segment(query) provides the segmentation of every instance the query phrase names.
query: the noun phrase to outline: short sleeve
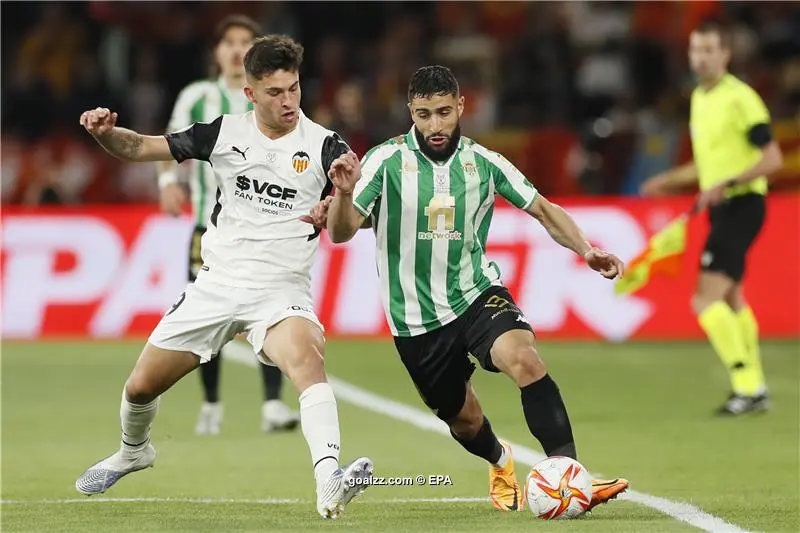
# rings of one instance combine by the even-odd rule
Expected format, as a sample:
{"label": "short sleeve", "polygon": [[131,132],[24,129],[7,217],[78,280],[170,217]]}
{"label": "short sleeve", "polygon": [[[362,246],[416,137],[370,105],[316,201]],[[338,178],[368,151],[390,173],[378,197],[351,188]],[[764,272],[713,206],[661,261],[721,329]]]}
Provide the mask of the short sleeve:
{"label": "short sleeve", "polygon": [[377,200],[380,196],[383,188],[383,183],[385,176],[387,160],[397,151],[397,146],[393,145],[381,145],[368,152],[361,162],[362,171],[361,176],[354,189],[354,205],[359,212],[365,217],[370,216]]}
{"label": "short sleeve", "polygon": [[518,169],[503,156],[495,152],[482,148],[476,152],[487,160],[497,193],[507,200],[513,205],[518,208],[527,210],[534,201],[538,193],[537,189],[533,185]]}
{"label": "short sleeve", "polygon": [[176,132],[164,135],[168,143],[172,155],[175,160],[180,163],[188,159],[193,159],[205,161],[209,161],[214,148],[217,142],[223,119],[222,115],[210,123],[203,123],[199,122]]}
{"label": "short sleeve", "polygon": [[324,173],[327,176],[329,170],[334,160],[350,151],[350,148],[344,140],[336,133],[333,133],[324,139],[321,154],[321,161]]}
{"label": "short sleeve", "polygon": [[762,124],[769,124],[771,119],[769,112],[762,99],[755,90],[744,84],[734,97],[733,102],[734,109],[737,115],[737,120],[743,132],[748,133],[755,126]]}

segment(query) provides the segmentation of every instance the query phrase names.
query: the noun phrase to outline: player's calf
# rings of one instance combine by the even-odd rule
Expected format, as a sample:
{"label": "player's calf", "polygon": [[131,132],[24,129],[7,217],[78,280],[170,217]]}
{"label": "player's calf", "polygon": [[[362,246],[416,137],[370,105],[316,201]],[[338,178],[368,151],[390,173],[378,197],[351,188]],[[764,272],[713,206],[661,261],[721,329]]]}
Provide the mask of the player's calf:
{"label": "player's calf", "polygon": [[516,476],[509,446],[504,446],[494,433],[490,423],[484,414],[471,384],[467,382],[465,402],[462,408],[456,416],[447,420],[453,438],[466,450],[472,454],[485,459],[489,464],[489,476],[490,498],[493,506],[497,509],[505,511],[516,511],[522,509],[524,499],[521,492]]}
{"label": "player's calf", "polygon": [[125,385],[120,404],[120,415],[122,430],[120,447],[117,452],[88,468],[76,481],[75,486],[79,492],[89,495],[104,492],[127,474],[152,466],[155,459],[155,450],[150,443],[150,428],[159,408],[160,396],[185,375],[198,365],[198,358],[191,353],[162,349],[147,343]]}
{"label": "player's calf", "polygon": [[532,332],[525,330],[511,330],[498,337],[491,350],[492,362],[503,372],[510,376],[520,388],[523,412],[531,434],[539,441],[548,456],[560,455],[577,459],[575,444],[568,413],[557,385],[549,375],[536,349]]}
{"label": "player's calf", "polygon": [[324,518],[335,518],[341,510],[340,506],[344,490],[342,483],[343,472],[339,467],[340,445],[340,434],[337,405],[332,387],[326,381],[323,356],[324,344],[321,330],[312,322],[300,317],[289,317],[268,330],[262,349],[265,355],[283,371],[300,393],[300,425],[310,451],[317,491],[317,509]]}

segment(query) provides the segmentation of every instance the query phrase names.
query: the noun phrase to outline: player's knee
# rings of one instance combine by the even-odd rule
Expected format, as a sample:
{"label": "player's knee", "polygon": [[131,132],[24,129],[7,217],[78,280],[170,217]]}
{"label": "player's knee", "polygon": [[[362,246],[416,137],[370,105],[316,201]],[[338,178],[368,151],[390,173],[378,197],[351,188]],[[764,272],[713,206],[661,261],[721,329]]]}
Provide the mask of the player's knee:
{"label": "player's knee", "polygon": [[154,400],[159,394],[155,385],[152,381],[147,379],[142,375],[138,373],[134,373],[127,379],[125,386],[125,394],[128,401],[134,404],[147,404]]}
{"label": "player's knee", "polygon": [[711,294],[701,291],[697,291],[693,296],[691,300],[691,305],[693,310],[696,315],[700,315],[703,311],[717,299]]}
{"label": "player's knee", "polygon": [[517,344],[505,351],[500,357],[503,366],[499,368],[512,378],[519,387],[524,386],[540,379],[546,374],[547,370],[534,345],[526,343],[524,344]]}
{"label": "player's knee", "polygon": [[326,380],[323,361],[321,353],[316,346],[311,345],[303,348],[295,348],[284,351],[283,364],[283,369],[286,375],[299,391],[304,390],[314,384],[323,382]]}

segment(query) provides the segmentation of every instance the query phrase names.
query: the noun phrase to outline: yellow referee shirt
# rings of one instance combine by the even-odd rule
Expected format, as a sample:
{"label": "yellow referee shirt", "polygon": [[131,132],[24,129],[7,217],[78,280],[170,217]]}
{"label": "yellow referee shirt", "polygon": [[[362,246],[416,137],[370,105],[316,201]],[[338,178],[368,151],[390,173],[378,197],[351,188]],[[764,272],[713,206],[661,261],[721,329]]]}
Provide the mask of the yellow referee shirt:
{"label": "yellow referee shirt", "polygon": [[[770,122],[769,112],[759,95],[748,85],[731,74],[726,74],[714,87],[707,91],[699,86],[692,93],[690,127],[694,160],[698,173],[700,190],[707,190],[733,178],[756,164],[761,157],[761,144],[754,142],[754,128],[763,130]],[[766,176],[761,176],[748,183],[728,190],[725,196],[733,196],[752,192],[765,195],[768,188]]]}

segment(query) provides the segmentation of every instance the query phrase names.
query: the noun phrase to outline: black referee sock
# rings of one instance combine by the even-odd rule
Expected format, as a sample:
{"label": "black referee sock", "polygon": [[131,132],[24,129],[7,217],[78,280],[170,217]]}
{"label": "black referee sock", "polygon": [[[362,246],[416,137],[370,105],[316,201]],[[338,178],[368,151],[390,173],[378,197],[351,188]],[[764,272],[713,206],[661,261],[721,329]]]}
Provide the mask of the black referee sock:
{"label": "black referee sock", "polygon": [[276,400],[280,399],[283,381],[283,375],[280,369],[276,366],[260,364],[261,373],[264,387],[264,395],[265,401]]}
{"label": "black referee sock", "polygon": [[497,464],[501,457],[503,452],[503,448],[493,431],[487,418],[484,416],[482,425],[477,434],[472,439],[463,439],[451,431],[453,438],[463,446],[470,453],[486,460],[492,464]]}
{"label": "black referee sock", "polygon": [[221,355],[218,355],[206,363],[200,365],[200,370],[201,380],[204,392],[204,398],[207,403],[217,403],[219,400],[218,396],[219,390],[219,383]]}
{"label": "black referee sock", "polygon": [[521,388],[521,399],[525,418],[531,433],[540,443],[548,456],[564,456],[577,459],[576,449],[568,414],[557,385],[547,373],[543,378]]}

